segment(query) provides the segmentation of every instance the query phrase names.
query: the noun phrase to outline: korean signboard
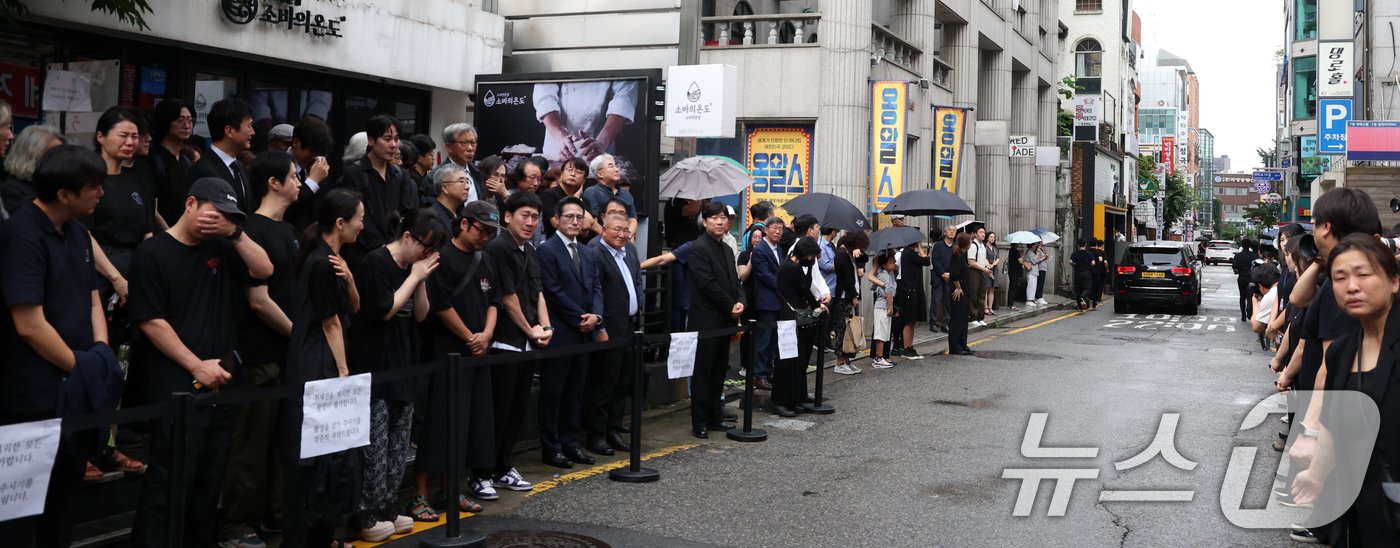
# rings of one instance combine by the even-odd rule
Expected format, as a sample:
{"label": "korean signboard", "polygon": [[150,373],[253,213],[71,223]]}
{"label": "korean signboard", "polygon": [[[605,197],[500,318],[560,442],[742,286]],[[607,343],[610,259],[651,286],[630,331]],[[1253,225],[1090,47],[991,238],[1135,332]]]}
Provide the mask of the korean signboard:
{"label": "korean signboard", "polygon": [[1317,84],[1319,97],[1351,97],[1353,93],[1353,43],[1349,42],[1323,42],[1319,43],[1318,62],[1318,80]]}
{"label": "korean signboard", "polygon": [[1176,137],[1162,137],[1161,141],[1160,156],[1159,162],[1163,165],[1166,175],[1170,176],[1176,172],[1176,162],[1177,158],[1176,147]]}
{"label": "korean signboard", "polygon": [[1098,127],[1100,120],[1100,97],[1096,95],[1076,95],[1073,101],[1074,127],[1073,136],[1075,141],[1098,141]]}
{"label": "korean signboard", "polygon": [[734,137],[736,123],[738,74],[735,65],[712,64],[706,65],[669,66],[666,90],[666,114],[665,135],[669,137]]}
{"label": "korean signboard", "polygon": [[884,206],[904,191],[905,183],[907,105],[907,83],[903,81],[876,81],[872,87],[872,116],[870,145],[871,171],[870,189],[873,211],[883,211]]}
{"label": "korean signboard", "polygon": [[1352,161],[1393,161],[1400,160],[1400,121],[1352,121],[1347,123],[1347,148],[1346,159]]}
{"label": "korean signboard", "polygon": [[812,126],[764,127],[749,127],[746,151],[746,166],[754,180],[747,193],[747,206],[766,200],[772,202],[778,209],[776,214],[790,222],[792,218],[781,208],[788,200],[810,191],[811,155],[813,140]]}
{"label": "korean signboard", "polygon": [[1352,118],[1353,101],[1349,98],[1343,99],[1320,99],[1318,111],[1319,123],[1319,152],[1326,154],[1344,154],[1347,149],[1347,136],[1346,132],[1347,124]]}
{"label": "korean signboard", "polygon": [[959,108],[941,107],[934,110],[935,132],[934,137],[933,188],[956,193],[959,180],[967,111]]}

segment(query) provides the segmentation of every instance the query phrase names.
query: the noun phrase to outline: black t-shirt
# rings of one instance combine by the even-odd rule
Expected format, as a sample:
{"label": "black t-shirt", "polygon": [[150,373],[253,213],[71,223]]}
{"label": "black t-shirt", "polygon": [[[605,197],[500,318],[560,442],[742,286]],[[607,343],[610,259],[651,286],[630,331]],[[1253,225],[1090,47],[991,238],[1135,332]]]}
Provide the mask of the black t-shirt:
{"label": "black t-shirt", "polygon": [[173,155],[162,145],[151,146],[151,153],[148,158],[158,199],[158,213],[170,224],[174,224],[184,212],[184,202],[188,193],[189,183],[186,176],[193,163],[182,155]]}
{"label": "black t-shirt", "polygon": [[147,234],[156,232],[155,216],[156,194],[154,182],[145,162],[137,162],[131,167],[122,168],[120,174],[107,176],[103,184],[104,194],[87,223],[94,238],[104,247],[133,249],[141,243]]}
{"label": "black t-shirt", "polygon": [[456,212],[450,210],[439,201],[433,200],[429,206],[431,210],[448,229],[450,234],[454,236],[459,232],[460,224],[458,220]]}
{"label": "black t-shirt", "polygon": [[293,329],[288,356],[288,366],[284,376],[291,382],[301,382],[337,377],[338,371],[322,326],[322,321],[332,317],[340,317],[342,344],[350,326],[349,302],[345,282],[337,276],[329,259],[332,253],[328,245],[318,239],[317,247],[311,251],[300,267],[297,277],[297,305],[292,315]]}
{"label": "black t-shirt", "polygon": [[[513,237],[505,229],[489,242],[484,250],[494,267],[499,279],[499,294],[502,298],[512,294],[517,296],[524,316],[530,325],[538,324],[538,300],[541,289],[538,260],[535,249],[531,245],[517,246]],[[528,341],[527,337],[502,309],[493,341],[524,350]]]}
{"label": "black t-shirt", "polygon": [[[165,231],[143,242],[132,256],[128,315],[136,322],[163,319],[169,323],[183,344],[201,360],[232,358],[237,346],[234,322],[234,291],[241,291],[247,280],[247,269],[231,241],[220,237],[208,238],[193,246],[185,245]],[[188,371],[157,349],[149,339],[142,337],[133,349],[131,376],[134,386],[141,387],[149,401],[162,401],[172,392],[190,390],[193,377]]]}
{"label": "black t-shirt", "polygon": [[[557,230],[549,221],[553,216],[557,203],[567,196],[562,186],[556,186],[537,193],[542,203],[541,216],[542,218],[539,225],[545,231],[545,235],[549,237],[553,236]],[[583,207],[585,212],[590,212],[592,209],[587,199],[580,197],[584,203]]]}
{"label": "black t-shirt", "polygon": [[[251,280],[250,286],[267,285],[269,295],[273,301],[290,319],[294,313],[295,278],[292,271],[297,256],[299,245],[295,228],[285,221],[276,221],[255,213],[243,224],[244,233],[264,249],[274,267],[273,275],[266,280]],[[249,309],[240,310],[239,340],[242,357],[246,363],[281,363],[286,361],[288,338],[268,326]]]}
{"label": "black t-shirt", "polygon": [[912,295],[923,292],[923,267],[931,265],[931,258],[919,256],[917,244],[905,248],[900,255],[900,282],[896,291]]}
{"label": "black t-shirt", "polygon": [[674,248],[686,242],[692,241],[701,235],[702,229],[694,216],[687,217],[682,215],[683,204],[668,202],[664,208],[665,240],[668,247]]}
{"label": "black t-shirt", "polygon": [[[391,312],[395,293],[410,275],[410,269],[398,267],[387,247],[381,247],[367,254],[353,273],[361,300],[359,312],[353,317],[349,335],[348,366],[352,374],[379,373],[415,366],[417,351],[415,346],[416,328],[412,298],[386,321],[384,317]],[[376,383],[372,389],[372,397],[395,401],[410,401],[413,395],[411,378],[388,383]]]}
{"label": "black t-shirt", "polygon": [[84,227],[76,221],[68,221],[60,234],[46,215],[32,201],[19,208],[0,231],[0,287],[0,351],[4,357],[0,362],[0,414],[56,411],[59,387],[65,375],[63,371],[42,359],[28,343],[20,338],[13,323],[10,307],[22,304],[42,305],[45,319],[57,332],[68,347],[74,350],[88,350],[94,342],[91,314],[92,294],[96,284],[90,240]]}
{"label": "black t-shirt", "polygon": [[[433,335],[434,351],[439,356],[449,353],[458,353],[468,357],[471,353],[466,343],[446,329],[436,318],[438,312],[453,309],[468,329],[475,333],[484,330],[488,309],[495,307],[499,309],[499,283],[494,269],[484,252],[467,252],[457,248],[455,244],[449,243],[441,249],[439,266],[429,278],[427,286]],[[480,259],[470,278],[465,278],[478,256]],[[503,316],[498,309],[497,326],[502,320]]]}
{"label": "black t-shirt", "polygon": [[1073,263],[1073,270],[1076,272],[1091,272],[1091,263],[1095,260],[1095,255],[1091,252],[1085,249],[1081,249],[1074,252],[1071,256],[1071,260]]}
{"label": "black t-shirt", "polygon": [[1095,274],[1106,274],[1108,267],[1105,254],[1102,250],[1096,249],[1089,250],[1093,257],[1097,262],[1092,269]]}
{"label": "black t-shirt", "polygon": [[1336,302],[1330,277],[1322,282],[1314,299],[1305,313],[1303,324],[1303,337],[1307,342],[1304,348],[1302,368],[1298,376],[1300,389],[1310,389],[1322,365],[1324,356],[1321,342],[1335,340],[1359,328],[1359,322],[1340,309]]}

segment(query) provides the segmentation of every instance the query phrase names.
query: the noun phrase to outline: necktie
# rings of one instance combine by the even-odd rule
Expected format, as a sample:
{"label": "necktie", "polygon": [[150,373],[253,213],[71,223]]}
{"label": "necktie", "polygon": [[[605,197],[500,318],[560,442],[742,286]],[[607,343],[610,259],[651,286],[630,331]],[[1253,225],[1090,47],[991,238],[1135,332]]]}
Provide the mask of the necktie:
{"label": "necktie", "polygon": [[232,163],[228,167],[232,173],[236,186],[235,190],[238,194],[238,198],[240,201],[240,208],[246,210],[249,206],[244,203],[247,199],[248,194],[245,182],[240,169]]}
{"label": "necktie", "polygon": [[570,251],[571,258],[574,264],[577,273],[581,280],[582,274],[581,264],[576,242],[572,242],[567,245]]}

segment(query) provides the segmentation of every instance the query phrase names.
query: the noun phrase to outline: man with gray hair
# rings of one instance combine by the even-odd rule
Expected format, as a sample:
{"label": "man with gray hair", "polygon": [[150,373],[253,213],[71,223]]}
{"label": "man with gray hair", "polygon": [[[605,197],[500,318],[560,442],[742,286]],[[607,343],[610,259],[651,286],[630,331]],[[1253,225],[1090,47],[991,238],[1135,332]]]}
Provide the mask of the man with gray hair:
{"label": "man with gray hair", "polygon": [[[428,174],[436,184],[439,179],[435,172],[453,164],[466,174],[468,178],[466,202],[481,200],[490,195],[485,186],[485,178],[477,169],[474,164],[478,140],[477,132],[473,126],[467,123],[457,123],[446,126],[442,133],[443,145],[447,152],[448,160]],[[504,200],[504,187],[499,197]]]}
{"label": "man with gray hair", "polygon": [[466,173],[459,165],[447,163],[430,172],[432,186],[438,190],[435,200],[431,206],[431,210],[444,222],[445,226],[451,227],[454,238],[459,228],[457,213],[465,203],[469,203],[466,198],[470,188],[470,182]]}
{"label": "man with gray hair", "polygon": [[[607,202],[615,198],[623,202],[627,207],[627,216],[629,220],[629,230],[635,235],[638,224],[635,203],[629,190],[621,187],[625,183],[622,178],[621,171],[612,155],[603,153],[593,159],[589,167],[598,181],[597,185],[585,189],[583,199],[591,208],[591,213],[595,219],[602,219]],[[602,223],[593,223],[592,230],[600,236],[603,232]]]}
{"label": "man with gray hair", "polygon": [[3,161],[4,171],[8,173],[0,187],[0,222],[34,199],[36,195],[32,180],[39,159],[48,149],[66,143],[57,127],[49,125],[37,125],[25,128],[14,141]]}

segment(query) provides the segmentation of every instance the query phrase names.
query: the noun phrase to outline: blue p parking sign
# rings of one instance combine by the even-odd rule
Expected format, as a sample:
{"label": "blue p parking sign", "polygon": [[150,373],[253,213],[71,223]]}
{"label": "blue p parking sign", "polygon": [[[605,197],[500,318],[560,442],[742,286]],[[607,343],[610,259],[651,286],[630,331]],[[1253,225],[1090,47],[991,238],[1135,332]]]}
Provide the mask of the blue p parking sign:
{"label": "blue p parking sign", "polygon": [[1346,130],[1347,124],[1352,118],[1353,99],[1320,99],[1318,111],[1319,121],[1318,152],[1326,154],[1344,154],[1347,150]]}

